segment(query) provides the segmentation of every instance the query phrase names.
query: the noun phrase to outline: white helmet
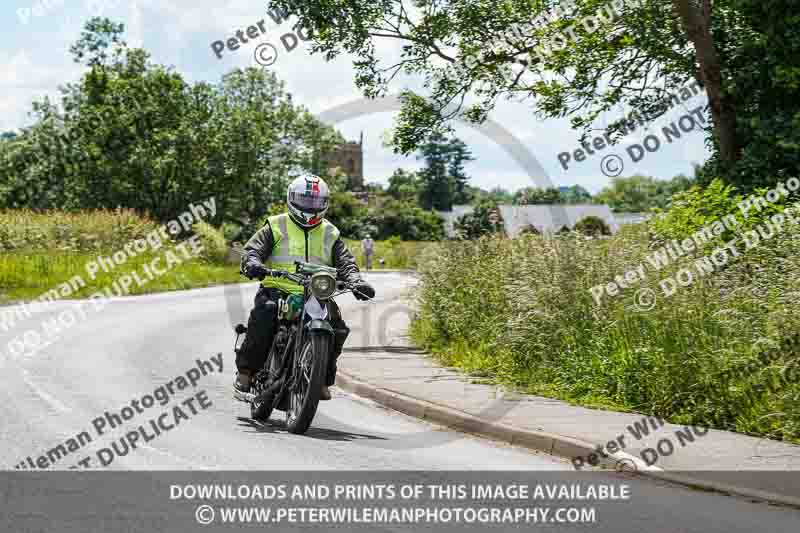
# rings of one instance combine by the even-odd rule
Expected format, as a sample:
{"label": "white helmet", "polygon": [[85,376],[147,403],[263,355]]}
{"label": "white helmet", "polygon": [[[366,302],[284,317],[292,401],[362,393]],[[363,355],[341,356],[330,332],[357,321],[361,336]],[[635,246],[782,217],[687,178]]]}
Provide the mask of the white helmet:
{"label": "white helmet", "polygon": [[329,207],[330,193],[327,184],[317,176],[308,174],[299,176],[289,184],[287,194],[287,203],[290,215],[296,224],[308,229],[316,227],[321,223]]}

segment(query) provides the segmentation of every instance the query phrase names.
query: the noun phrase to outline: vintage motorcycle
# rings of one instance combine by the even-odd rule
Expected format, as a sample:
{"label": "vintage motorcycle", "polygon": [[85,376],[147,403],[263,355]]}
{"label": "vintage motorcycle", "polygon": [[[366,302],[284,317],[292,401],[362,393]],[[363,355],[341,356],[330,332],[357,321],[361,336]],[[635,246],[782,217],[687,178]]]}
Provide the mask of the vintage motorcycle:
{"label": "vintage motorcycle", "polygon": [[[286,411],[286,424],[288,432],[301,435],[306,432],[315,416],[334,343],[335,331],[329,319],[333,298],[347,292],[358,292],[354,284],[337,280],[337,271],[332,267],[297,261],[295,273],[270,269],[268,276],[283,277],[304,287],[303,294],[285,294],[278,302],[278,323],[270,350],[264,366],[255,376],[249,393],[237,393],[236,398],[250,404],[252,418],[259,421],[266,421],[275,409]],[[240,336],[247,332],[247,327],[239,323],[235,329],[237,335],[234,350],[238,353]]]}

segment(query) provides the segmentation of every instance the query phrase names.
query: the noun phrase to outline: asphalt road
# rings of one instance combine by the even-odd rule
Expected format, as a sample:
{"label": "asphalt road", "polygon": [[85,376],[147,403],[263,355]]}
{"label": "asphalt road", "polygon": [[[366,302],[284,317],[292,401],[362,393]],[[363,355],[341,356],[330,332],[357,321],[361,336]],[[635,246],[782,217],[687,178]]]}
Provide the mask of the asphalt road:
{"label": "asphalt road", "polygon": [[[404,470],[425,471],[442,470],[571,471],[569,462],[517,448],[450,432],[394,412],[336,389],[334,400],[322,403],[311,430],[304,437],[287,434],[279,411],[268,424],[251,422],[247,406],[232,399],[231,388],[234,372],[232,324],[244,320],[257,287],[248,285],[115,299],[98,312],[85,305],[75,324],[63,329],[54,343],[21,356],[8,355],[8,341],[26,331],[45,332],[43,324],[76,304],[66,301],[21,323],[10,332],[0,332],[0,467],[10,470],[30,457],[33,462],[50,450],[85,432],[93,441],[55,460],[49,468],[66,469],[89,457],[91,466],[101,468],[98,449],[109,448],[127,433],[136,430],[165,411],[171,428],[154,437],[145,444],[140,436],[135,450],[115,453],[106,470],[312,470],[342,471]],[[796,511],[611,473],[603,475],[615,482],[624,481],[631,485],[635,504],[613,507],[599,521],[614,531],[798,531],[800,516]],[[363,305],[347,295],[339,299],[346,320],[356,329],[348,346],[397,344],[404,320],[400,302],[414,281],[405,274],[376,274],[369,277],[379,293],[378,301]],[[111,430],[106,426],[100,437],[93,421],[107,412],[124,415],[121,410],[170,382],[174,388],[164,407],[157,404]],[[181,390],[177,377],[197,368],[197,359],[209,361],[207,375],[196,375],[196,386]],[[210,360],[222,352],[222,373]],[[172,407],[179,406],[185,417],[176,417]],[[392,315],[388,324],[381,324],[381,317]],[[408,435],[417,436],[409,447]],[[181,403],[194,395],[194,402]],[[367,317],[372,326],[363,326]]]}
{"label": "asphalt road", "polygon": [[[35,461],[40,454],[86,429],[95,440],[80,451],[92,454],[158,413],[203,390],[213,406],[192,415],[190,406],[180,407],[190,418],[124,457],[116,456],[108,469],[333,469],[337,470],[382,469],[569,469],[565,462],[482,440],[454,435],[335,389],[333,401],[322,402],[312,428],[304,438],[288,434],[284,428],[282,411],[273,413],[271,422],[263,425],[250,421],[248,405],[232,400],[231,387],[235,374],[232,323],[244,322],[257,286],[251,284],[240,288],[220,288],[116,299],[98,313],[89,305],[83,308],[88,318],[63,331],[56,343],[18,358],[5,357],[0,388],[0,420],[4,421],[0,443],[4,467],[11,468],[30,455]],[[122,408],[197,366],[196,359],[208,360],[222,352],[223,369],[201,377],[196,388],[180,390],[166,406],[157,405],[111,431],[107,423],[101,438],[91,423],[107,411],[119,414]],[[371,313],[370,322],[378,322],[380,309],[406,292],[410,278],[399,274],[382,274],[373,276],[382,298],[371,305],[359,303],[349,294],[339,298],[345,317],[355,327],[351,346],[357,346],[371,334],[373,345],[381,335],[354,325],[366,321],[365,311]],[[72,304],[65,302],[21,325],[10,335],[0,336],[1,348],[11,336],[36,327]],[[437,447],[392,448],[391,440],[407,434],[428,436]],[[52,466],[66,468],[80,461],[87,454],[74,452]]]}

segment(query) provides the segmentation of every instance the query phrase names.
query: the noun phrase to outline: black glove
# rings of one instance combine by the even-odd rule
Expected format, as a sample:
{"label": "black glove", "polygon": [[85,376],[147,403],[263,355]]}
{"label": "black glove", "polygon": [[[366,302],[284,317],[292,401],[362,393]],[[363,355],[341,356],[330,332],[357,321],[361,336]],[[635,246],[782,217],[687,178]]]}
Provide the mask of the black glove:
{"label": "black glove", "polygon": [[361,301],[365,301],[374,298],[375,294],[374,288],[368,283],[362,280],[360,280],[355,282],[353,288],[353,292],[356,298]]}
{"label": "black glove", "polygon": [[268,276],[271,271],[264,265],[260,263],[254,262],[250,262],[245,265],[245,274],[247,278],[254,279],[262,279]]}

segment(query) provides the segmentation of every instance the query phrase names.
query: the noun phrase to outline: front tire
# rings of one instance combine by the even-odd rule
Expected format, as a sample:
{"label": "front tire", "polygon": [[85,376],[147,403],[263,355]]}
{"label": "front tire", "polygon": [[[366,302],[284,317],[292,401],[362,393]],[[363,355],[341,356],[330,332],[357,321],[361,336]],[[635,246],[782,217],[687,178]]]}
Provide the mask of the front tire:
{"label": "front tire", "polygon": [[321,390],[326,376],[328,359],[331,345],[331,339],[329,335],[312,333],[304,345],[295,369],[297,380],[296,390],[290,391],[289,406],[287,413],[287,430],[294,434],[303,434],[308,430],[315,415],[320,400]]}

